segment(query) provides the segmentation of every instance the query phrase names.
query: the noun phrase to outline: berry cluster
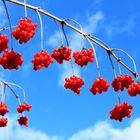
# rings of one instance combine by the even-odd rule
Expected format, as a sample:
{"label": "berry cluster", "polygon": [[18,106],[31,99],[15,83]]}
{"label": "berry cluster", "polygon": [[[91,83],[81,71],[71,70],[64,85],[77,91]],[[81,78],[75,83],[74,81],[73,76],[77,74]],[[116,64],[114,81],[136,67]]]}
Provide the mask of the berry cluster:
{"label": "berry cluster", "polygon": [[28,111],[29,112],[32,107],[32,106],[27,103],[22,103],[24,104],[20,104],[17,108],[18,113],[23,113],[21,112]]}
{"label": "berry cluster", "polygon": [[95,95],[96,95],[96,93],[102,94],[100,93],[107,91],[110,85],[108,84],[107,80],[103,79],[105,78],[99,77],[101,78],[97,78],[94,82],[91,88],[90,89],[91,92]]}
{"label": "berry cluster", "polygon": [[135,96],[139,94],[140,96],[140,82],[135,82],[128,88],[128,92],[130,96]]}
{"label": "berry cluster", "polygon": [[[8,108],[6,104],[4,102],[0,101],[0,115],[3,116],[7,113],[9,112]],[[0,118],[0,127],[4,127],[7,126],[8,120],[7,118],[2,118],[4,117]]]}
{"label": "berry cluster", "polygon": [[122,103],[124,104],[119,103],[115,105],[115,108],[110,111],[110,119],[114,119],[120,121],[121,122],[124,117],[126,117],[130,118],[131,116],[132,109],[133,107],[126,102]]}
{"label": "berry cluster", "polygon": [[87,50],[85,49],[81,50],[83,51],[78,51],[73,53],[73,56],[75,60],[75,63],[82,67],[86,65],[87,65],[88,62],[94,62],[94,60],[93,49],[91,48]]}
{"label": "berry cluster", "polygon": [[13,50],[9,51],[7,49],[3,51],[5,52],[4,53],[2,57],[0,57],[0,65],[2,65],[4,69],[11,69],[9,70],[13,69],[17,69],[16,70],[20,67],[18,66],[21,66],[24,60],[21,58],[22,54],[21,53],[17,53]]}
{"label": "berry cluster", "polygon": [[46,51],[43,51],[39,52],[34,55],[34,60],[33,58],[32,62],[34,66],[33,70],[34,69],[35,70],[39,70],[43,67],[47,67],[46,68],[50,65],[49,64],[53,63],[53,60],[50,54]]}
{"label": "berry cluster", "polygon": [[30,18],[22,18],[16,28],[12,33],[12,34],[15,38],[17,41],[18,39],[20,44],[25,43],[28,41],[34,36],[36,28],[37,28],[37,24],[33,24],[32,21],[32,19]]}
{"label": "berry cluster", "polygon": [[65,85],[64,85],[66,89],[69,89],[73,91],[78,94],[80,94],[80,89],[84,84],[84,82],[82,78],[74,75],[69,78],[66,78],[65,81]]}
{"label": "berry cluster", "polygon": [[59,47],[61,48],[55,49],[53,50],[53,54],[51,55],[53,59],[54,58],[59,64],[62,64],[63,62],[63,60],[69,61],[71,58],[71,52],[72,52],[71,48],[67,48],[64,46]]}
{"label": "berry cluster", "polygon": [[18,123],[21,125],[28,126],[28,117],[27,116],[23,116],[18,119]]}
{"label": "berry cluster", "polygon": [[[17,107],[18,114],[19,113],[23,113],[24,111],[28,111],[29,112],[32,107],[32,106],[27,103],[23,103],[21,104]],[[19,124],[21,125],[28,126],[28,117],[26,116],[21,116],[18,120]]]}
{"label": "berry cluster", "polygon": [[112,82],[112,87],[113,87],[115,91],[121,90],[122,91],[125,89],[123,88],[128,88],[134,81],[130,75],[128,74],[124,75],[125,76],[121,75],[118,75]]}
{"label": "berry cluster", "polygon": [[8,43],[9,39],[8,39],[7,35],[1,35],[0,33],[0,53],[6,49],[8,48]]}

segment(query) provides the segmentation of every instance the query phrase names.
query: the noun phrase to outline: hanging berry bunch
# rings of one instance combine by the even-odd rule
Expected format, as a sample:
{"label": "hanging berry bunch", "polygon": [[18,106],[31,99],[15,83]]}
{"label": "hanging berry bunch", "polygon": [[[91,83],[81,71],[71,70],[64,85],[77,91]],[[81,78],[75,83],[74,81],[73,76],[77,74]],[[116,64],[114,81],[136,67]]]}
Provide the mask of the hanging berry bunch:
{"label": "hanging berry bunch", "polygon": [[140,82],[134,82],[128,89],[128,93],[131,97],[132,96],[140,95]]}
{"label": "hanging berry bunch", "polygon": [[[23,112],[28,111],[29,112],[32,107],[32,106],[27,103],[22,103],[24,104],[20,104],[17,108],[18,113],[24,114],[23,113]],[[23,115],[18,119],[18,123],[21,125],[28,126],[28,117]]]}
{"label": "hanging berry bunch", "polygon": [[17,53],[12,49],[11,51],[5,50],[4,49],[4,53],[2,57],[0,57],[0,65],[2,65],[4,69],[10,69],[8,70],[15,69],[17,70],[19,67],[20,66],[21,66],[24,60],[20,57],[22,57],[22,54],[21,53]]}
{"label": "hanging berry bunch", "polygon": [[113,119],[117,120],[121,122],[124,117],[126,117],[130,118],[131,116],[132,109],[133,107],[126,102],[122,103],[124,104],[119,103],[115,105],[115,108],[110,111],[110,118]]}
{"label": "hanging berry bunch", "polygon": [[51,55],[53,59],[54,58],[59,64],[62,64],[64,60],[69,61],[71,58],[71,52],[72,52],[71,48],[66,48],[63,44],[60,48],[56,49],[53,50],[53,54]]}
{"label": "hanging berry bunch", "polygon": [[66,78],[65,81],[65,85],[64,85],[66,89],[69,89],[73,91],[78,94],[80,94],[80,89],[84,84],[84,82],[82,78],[74,75],[69,78]]}
{"label": "hanging berry bunch", "polygon": [[39,52],[34,55],[34,60],[33,58],[32,62],[34,66],[33,70],[34,69],[35,70],[39,70],[43,67],[47,67],[46,68],[52,63],[53,63],[53,60],[50,54],[46,51],[42,51],[40,52]]}
{"label": "hanging berry bunch", "polygon": [[88,62],[94,62],[94,60],[93,49],[91,48],[87,50],[85,49],[81,50],[83,51],[78,51],[73,53],[73,56],[75,60],[75,63],[82,67],[88,64]]}
{"label": "hanging berry bunch", "polygon": [[0,53],[6,49],[8,48],[8,42],[9,40],[7,36],[8,35],[4,35],[0,34]]}
{"label": "hanging berry bunch", "polygon": [[134,81],[130,75],[128,74],[124,75],[125,76],[121,75],[118,75],[112,82],[112,87],[113,87],[115,91],[121,90],[122,91],[125,89],[123,88],[128,88]]}
{"label": "hanging berry bunch", "polygon": [[0,116],[1,114],[2,118],[0,118],[0,127],[4,127],[7,126],[8,120],[7,118],[3,118],[4,115],[5,117],[5,114],[9,112],[8,108],[6,104],[4,102],[0,101]]}
{"label": "hanging berry bunch", "polygon": [[90,89],[91,92],[95,95],[96,95],[96,93],[102,94],[100,93],[105,92],[107,91],[109,87],[109,83],[107,82],[108,81],[101,77],[99,78],[97,78],[94,82],[91,88]]}
{"label": "hanging berry bunch", "polygon": [[25,43],[31,39],[35,35],[35,31],[37,27],[37,24],[33,24],[32,21],[32,19],[30,18],[22,18],[16,28],[12,33],[12,34],[15,38],[15,39],[19,41],[20,44]]}

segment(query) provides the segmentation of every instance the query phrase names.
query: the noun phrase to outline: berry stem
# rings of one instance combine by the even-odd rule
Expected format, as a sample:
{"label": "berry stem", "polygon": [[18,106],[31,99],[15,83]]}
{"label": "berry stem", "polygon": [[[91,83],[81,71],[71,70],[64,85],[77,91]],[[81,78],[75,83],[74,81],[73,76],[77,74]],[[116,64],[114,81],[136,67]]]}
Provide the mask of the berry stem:
{"label": "berry stem", "polygon": [[25,3],[24,7],[25,17],[27,17],[27,9],[26,4],[26,0],[24,0],[24,5]]}
{"label": "berry stem", "polygon": [[1,82],[3,81],[0,81],[1,85],[0,84],[1,88],[1,101],[4,101],[5,99],[4,95],[5,91],[4,93],[5,90],[4,89],[5,87],[3,83]]}
{"label": "berry stem", "polygon": [[8,9],[6,5],[5,0],[2,0],[3,3],[6,11],[6,13],[8,20],[10,28],[11,38],[11,49],[13,49],[13,43],[12,30],[12,24],[11,23],[9,14]]}
{"label": "berry stem", "polygon": [[121,66],[120,68],[120,64],[121,63],[117,62],[120,75],[122,75]]}
{"label": "berry stem", "polygon": [[95,55],[96,67],[98,72],[98,76],[101,77],[100,69],[97,56],[95,48],[92,42],[87,38],[88,41],[93,49],[94,55]]}
{"label": "berry stem", "polygon": [[41,31],[40,30],[41,36],[41,40],[40,38],[41,46],[41,50],[43,51],[44,50],[43,37],[43,24],[41,16],[39,12],[38,13],[38,8],[36,11],[38,15],[40,21],[40,25]]}
{"label": "berry stem", "polygon": [[[83,32],[83,28],[81,24],[75,20],[74,20],[70,18],[66,18],[66,19],[63,20],[66,21],[71,21],[76,24],[80,27],[81,32]],[[83,49],[85,45],[84,40],[84,35],[82,33],[82,49]]]}
{"label": "berry stem", "polygon": [[112,60],[111,57],[110,53],[108,51],[109,62],[110,60],[111,65],[114,75],[115,79],[117,77],[115,68]]}
{"label": "berry stem", "polygon": [[[129,54],[125,51],[121,49],[115,48],[113,48],[112,51],[119,51],[123,53],[129,57],[132,61],[134,68],[135,74],[136,72],[138,77],[138,74],[136,64],[134,58]],[[137,77],[136,76],[136,78],[137,78]]]}
{"label": "berry stem", "polygon": [[55,19],[54,21],[59,31],[60,36],[61,38],[61,42],[62,46],[64,46],[63,35],[61,28],[60,29],[59,25]]}
{"label": "berry stem", "polygon": [[[11,28],[9,27],[4,27],[0,29],[0,33],[2,31],[9,30]],[[12,26],[12,28],[15,28],[17,26]]]}

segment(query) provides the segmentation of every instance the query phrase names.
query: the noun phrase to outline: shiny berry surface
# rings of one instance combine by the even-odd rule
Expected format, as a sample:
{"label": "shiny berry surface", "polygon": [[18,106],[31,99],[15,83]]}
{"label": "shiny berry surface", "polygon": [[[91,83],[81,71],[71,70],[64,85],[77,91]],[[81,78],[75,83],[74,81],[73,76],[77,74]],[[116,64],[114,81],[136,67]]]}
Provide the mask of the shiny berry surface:
{"label": "shiny berry surface", "polygon": [[19,41],[20,44],[25,43],[31,39],[35,35],[35,31],[37,27],[37,24],[33,24],[32,21],[32,19],[30,18],[22,18],[18,24],[16,28],[12,33],[12,34],[15,38],[15,39]]}
{"label": "shiny berry surface", "polygon": [[134,82],[128,89],[128,93],[131,97],[132,96],[140,95],[140,82]]}
{"label": "shiny berry surface", "polygon": [[78,51],[73,53],[73,56],[75,60],[75,63],[82,67],[86,65],[90,62],[94,62],[94,59],[93,50],[91,47],[90,49],[86,50],[88,49],[83,49],[82,51]]}
{"label": "shiny berry surface", "polygon": [[53,64],[53,60],[50,54],[46,51],[42,51],[40,52],[39,52],[34,55],[34,60],[33,58],[32,62],[34,66],[33,69],[35,70],[39,70],[44,67],[47,68],[52,62]]}
{"label": "shiny berry surface", "polygon": [[112,119],[117,120],[121,122],[122,121],[124,117],[126,117],[130,118],[131,116],[131,114],[133,107],[126,102],[122,103],[124,104],[119,103],[115,105],[114,109],[110,110],[110,119]]}
{"label": "shiny berry surface", "polygon": [[92,85],[92,88],[91,86],[90,91],[94,94],[92,95],[96,95],[96,93],[102,94],[100,93],[105,92],[108,90],[108,89],[110,85],[109,84],[107,81],[108,80],[103,79],[105,78],[99,77],[101,78],[97,78]]}
{"label": "shiny berry surface", "polygon": [[9,112],[8,108],[6,104],[4,102],[0,101],[0,115],[4,116],[5,114]]}
{"label": "shiny berry surface", "polygon": [[0,34],[0,53],[6,49],[8,48],[8,42],[9,40],[7,36],[8,35],[4,35]]}
{"label": "shiny berry surface", "polygon": [[27,103],[23,103],[21,104],[17,107],[18,114],[19,113],[23,113],[21,112],[28,111],[29,112],[32,107],[32,106]]}
{"label": "shiny berry surface", "polygon": [[3,55],[4,56],[0,57],[0,65],[2,65],[4,69],[8,69],[11,70],[12,69],[16,69],[16,71],[19,67],[20,66],[21,66],[24,60],[20,57],[22,57],[22,54],[21,53],[17,53],[13,50],[10,51],[6,50],[5,50]]}
{"label": "shiny berry surface", "polygon": [[84,82],[82,78],[74,75],[69,78],[65,78],[65,82],[64,87],[67,89],[69,89],[75,92],[76,94],[80,94],[80,89],[84,84]]}
{"label": "shiny berry surface", "polygon": [[69,61],[71,58],[71,52],[72,52],[71,48],[67,48],[64,46],[59,47],[61,48],[55,49],[53,50],[53,54],[51,55],[53,59],[54,58],[59,64],[62,64],[64,60],[67,61]]}

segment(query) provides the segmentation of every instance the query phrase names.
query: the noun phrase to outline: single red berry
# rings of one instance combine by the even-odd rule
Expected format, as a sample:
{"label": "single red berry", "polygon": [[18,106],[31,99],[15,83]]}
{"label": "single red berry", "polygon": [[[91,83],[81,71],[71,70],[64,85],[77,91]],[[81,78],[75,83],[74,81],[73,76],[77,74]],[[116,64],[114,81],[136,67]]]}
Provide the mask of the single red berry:
{"label": "single red berry", "polygon": [[71,48],[66,48],[66,47],[62,45],[60,48],[56,49],[53,50],[53,54],[51,55],[53,59],[54,58],[59,64],[62,64],[64,60],[67,61],[69,61],[71,58],[71,52],[72,52]]}
{"label": "single red berry", "polygon": [[32,107],[32,106],[27,103],[22,103],[24,104],[20,104],[17,108],[18,113],[22,113],[24,111],[28,111],[29,112]]}
{"label": "single red berry", "polygon": [[126,117],[130,118],[131,116],[131,114],[133,107],[126,102],[122,103],[124,104],[119,103],[115,105],[114,109],[110,110],[110,119],[114,119],[120,121],[121,122],[122,121],[124,117]]}
{"label": "single red berry", "polygon": [[18,123],[22,126],[22,125],[27,126],[28,126],[28,117],[27,116],[23,116],[18,119]]}
{"label": "single red berry", "polygon": [[4,35],[0,34],[0,53],[6,49],[8,48],[8,42],[9,40],[7,36],[8,35]]}
{"label": "single red berry", "polygon": [[24,60],[21,58],[22,54],[21,53],[17,53],[13,50],[9,51],[8,50],[4,50],[4,53],[2,57],[0,57],[0,65],[2,65],[4,69],[11,69],[9,70],[13,69],[17,69],[16,70],[20,67],[18,66],[21,66]]}
{"label": "single red berry", "polygon": [[0,115],[4,116],[5,114],[9,112],[8,108],[6,104],[4,102],[0,101]]}
{"label": "single red berry", "polygon": [[85,49],[81,50],[83,51],[78,51],[73,53],[73,56],[75,60],[75,63],[82,67],[88,64],[88,62],[94,62],[94,60],[93,49],[91,48],[87,50]]}
{"label": "single red berry", "polygon": [[67,89],[69,89],[73,91],[78,94],[80,94],[80,89],[84,84],[84,82],[82,78],[74,75],[69,78],[65,78],[65,82],[64,87]]}
{"label": "single red berry", "polygon": [[35,70],[39,70],[43,67],[47,67],[46,68],[52,63],[53,63],[53,60],[50,54],[46,51],[42,51],[40,52],[39,52],[34,55],[34,60],[33,58],[32,62],[34,66],[33,70],[34,69]]}
{"label": "single red berry", "polygon": [[37,27],[37,24],[33,24],[32,21],[32,19],[30,18],[22,18],[16,28],[12,33],[12,34],[15,38],[17,41],[18,39],[20,44],[25,43],[31,39],[35,35],[35,31]]}
{"label": "single red berry", "polygon": [[101,94],[102,92],[106,92],[108,89],[110,85],[109,84],[107,81],[108,80],[103,79],[105,78],[99,77],[101,78],[97,78],[92,85],[92,88],[91,86],[90,90],[95,96],[97,92],[98,93]]}
{"label": "single red berry", "polygon": [[4,127],[7,126],[8,120],[7,118],[0,118],[0,127]]}

